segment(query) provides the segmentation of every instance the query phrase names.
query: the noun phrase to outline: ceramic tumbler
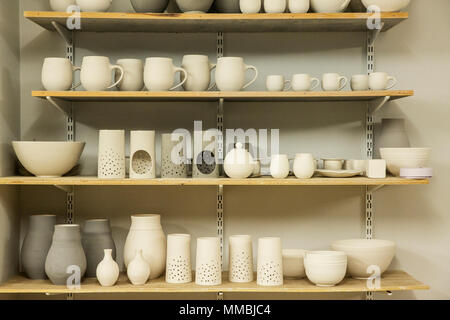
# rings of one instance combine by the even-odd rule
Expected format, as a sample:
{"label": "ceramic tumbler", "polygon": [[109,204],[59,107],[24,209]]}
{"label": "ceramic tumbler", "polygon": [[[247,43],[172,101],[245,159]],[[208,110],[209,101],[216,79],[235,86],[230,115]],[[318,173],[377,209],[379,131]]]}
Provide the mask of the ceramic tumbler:
{"label": "ceramic tumbler", "polygon": [[229,238],[229,281],[232,282],[245,283],[253,281],[253,254],[252,241],[251,236],[247,235],[234,235]]}
{"label": "ceramic tumbler", "polygon": [[197,285],[204,285],[208,286],[215,285],[220,285],[222,282],[221,257],[220,248],[221,248],[220,239],[217,237],[202,237],[197,239],[196,266],[196,275],[195,280]]}
{"label": "ceramic tumbler", "polygon": [[300,179],[307,179],[311,178],[314,174],[316,166],[315,160],[312,154],[304,153],[299,153],[301,154],[296,154],[294,161],[293,170],[296,177]]}
{"label": "ceramic tumbler", "polygon": [[49,91],[64,91],[77,88],[81,84],[79,83],[73,86],[72,87],[73,79],[73,72],[82,70],[80,68],[72,65],[69,59],[63,58],[46,58],[43,64],[41,78],[42,83],[45,89]]}
{"label": "ceramic tumbler", "polygon": [[[171,91],[183,85],[187,80],[187,73],[185,69],[174,66],[172,58],[156,57],[151,58],[147,58],[144,69],[144,81],[146,88],[150,91]],[[183,73],[183,80],[178,84],[174,86],[174,77],[177,72]]]}
{"label": "ceramic tumbler", "polygon": [[161,151],[161,178],[187,178],[187,174],[186,143],[186,136],[181,136],[171,133],[166,134],[162,134]]}
{"label": "ceramic tumbler", "polygon": [[[108,57],[98,56],[87,56],[83,58],[81,69],[81,75],[80,77],[82,86],[88,91],[104,91],[112,88],[118,85],[122,80],[124,71],[122,67],[118,65],[111,65],[110,61]],[[111,71],[113,70],[118,70],[120,74],[119,79],[115,83],[111,84],[112,80]]]}
{"label": "ceramic tumbler", "polygon": [[217,136],[215,130],[209,131],[194,131],[194,140],[193,167],[192,174],[193,178],[219,178],[219,167],[217,161]]}
{"label": "ceramic tumbler", "polygon": [[125,178],[125,130],[100,130],[99,134],[98,161],[98,178],[103,179],[121,179]]}
{"label": "ceramic tumbler", "polygon": [[[143,75],[144,69],[142,60],[138,59],[117,59],[117,65],[123,67],[123,77],[121,81],[117,85],[118,90],[123,91],[141,91],[144,86]],[[117,69],[115,75],[116,79],[120,78],[120,73]]]}
{"label": "ceramic tumbler", "polygon": [[320,82],[320,80],[316,78],[311,77],[309,74],[294,74],[292,78],[292,89],[295,91],[309,91],[313,90],[319,86]]}
{"label": "ceramic tumbler", "polygon": [[283,273],[282,254],[281,239],[276,237],[267,237],[263,238],[260,238],[258,242],[257,271],[257,284],[263,286],[278,286],[283,285]]}
{"label": "ceramic tumbler", "polygon": [[289,172],[290,166],[288,156],[285,154],[279,154],[271,156],[270,171],[271,176],[276,179],[282,179],[286,178],[289,174]]}
{"label": "ceramic tumbler", "polygon": [[166,282],[171,283],[187,283],[192,282],[191,253],[191,236],[188,234],[169,234],[167,237],[167,250],[166,273]]}
{"label": "ceramic tumbler", "polygon": [[[396,78],[388,75],[387,73],[383,72],[374,72],[369,75],[369,86],[370,90],[388,90],[394,87],[397,83],[397,82]],[[391,84],[388,83],[391,82]]]}
{"label": "ceramic tumbler", "polygon": [[[258,75],[258,71],[256,67],[250,65],[246,65],[243,58],[239,57],[223,57],[218,59],[217,65],[216,76],[216,82],[217,86],[220,91],[240,91],[246,88],[256,81]],[[250,82],[246,83],[246,71],[250,69],[255,72],[254,78]]]}
{"label": "ceramic tumbler", "polygon": [[336,73],[325,73],[327,74],[323,74],[322,81],[322,89],[325,91],[339,91],[343,89],[346,85],[348,81],[348,79],[347,78]]}
{"label": "ceramic tumbler", "polygon": [[215,86],[213,83],[210,87],[211,81],[211,71],[216,68],[216,65],[210,62],[208,56],[202,55],[185,55],[183,58],[181,67],[186,70],[187,78],[184,83],[184,73],[179,74],[183,83],[183,87],[185,91],[206,91],[211,89]]}
{"label": "ceramic tumbler", "polygon": [[286,11],[287,1],[288,0],[264,0],[264,9],[266,13],[283,13]]}
{"label": "ceramic tumbler", "polygon": [[131,131],[130,136],[130,161],[129,174],[131,179],[154,179],[156,176],[156,166],[155,143],[155,131]]}
{"label": "ceramic tumbler", "polygon": [[280,75],[268,75],[266,79],[266,89],[273,92],[280,91],[285,91],[290,89],[291,85],[291,81],[289,80],[285,80],[284,76]]}

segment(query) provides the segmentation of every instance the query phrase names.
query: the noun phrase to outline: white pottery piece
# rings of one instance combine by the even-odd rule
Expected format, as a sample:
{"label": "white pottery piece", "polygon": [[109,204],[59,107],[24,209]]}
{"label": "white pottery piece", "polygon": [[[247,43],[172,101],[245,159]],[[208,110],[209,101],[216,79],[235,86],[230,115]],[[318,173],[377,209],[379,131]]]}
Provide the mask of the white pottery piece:
{"label": "white pottery piece", "polygon": [[102,286],[107,287],[114,286],[118,279],[120,271],[118,264],[114,260],[112,256],[112,249],[104,249],[104,258],[98,265],[96,269],[96,275],[99,282]]}
{"label": "white pottery piece", "polygon": [[320,81],[318,78],[314,78],[312,77],[308,74],[294,74],[291,81],[293,90],[302,92],[303,91],[311,91],[318,87],[320,85]]}
{"label": "white pottery piece", "polygon": [[176,2],[179,8],[182,12],[191,12],[195,11],[204,13],[208,12],[212,5],[214,1],[215,0],[176,0]]}
{"label": "white pottery piece", "polygon": [[348,80],[345,76],[341,76],[337,73],[324,73],[322,79],[322,89],[325,91],[340,91],[346,87]]}
{"label": "white pottery piece", "polygon": [[310,0],[288,0],[288,7],[290,12],[293,13],[307,13],[310,7]]}
{"label": "white pottery piece", "polygon": [[131,179],[154,179],[156,176],[156,166],[155,143],[155,131],[131,131],[130,136],[130,165],[129,170]]}
{"label": "white pottery piece", "polygon": [[76,5],[76,1],[74,0],[49,0],[50,7],[53,11],[60,12],[66,12],[68,7],[72,5]]}
{"label": "white pottery piece", "polygon": [[318,169],[320,170],[316,170],[316,173],[326,177],[337,178],[345,178],[357,176],[363,174],[363,171],[359,170],[332,170]]}
{"label": "white pottery piece", "polygon": [[267,13],[284,13],[286,10],[287,4],[287,0],[264,0],[264,11]]}
{"label": "white pottery piece", "polygon": [[187,170],[186,147],[186,136],[169,133],[167,134],[162,134],[161,151],[161,178],[187,178]]}
{"label": "white pottery piece", "polygon": [[290,89],[290,85],[291,81],[289,80],[285,80],[285,77],[282,75],[268,75],[266,79],[266,88],[268,91],[275,92],[283,91],[288,90]]}
{"label": "white pottery piece", "polygon": [[[144,70],[144,81],[146,88],[150,91],[169,91],[174,90],[182,85],[186,82],[187,78],[187,73],[185,69],[174,66],[172,58],[156,57],[147,58]],[[184,75],[183,80],[178,84],[174,86],[174,75],[178,72],[182,72]]]}
{"label": "white pottery piece", "polygon": [[133,260],[130,261],[127,267],[127,275],[130,281],[134,285],[144,285],[148,281],[151,271],[150,265],[147,260],[144,259],[143,254],[143,250],[139,249],[136,254]]}
{"label": "white pottery piece", "polygon": [[428,162],[431,154],[431,148],[380,148],[381,158],[386,161],[387,168],[394,176],[399,176],[400,172],[400,168],[416,168],[427,167]]}
{"label": "white pottery piece", "polygon": [[306,276],[304,265],[304,260],[305,250],[289,249],[282,249],[283,265],[283,274],[285,278],[294,278],[298,279],[303,278]]}
{"label": "white pottery piece", "polygon": [[367,8],[371,6],[375,6],[379,8],[381,12],[393,12],[400,11],[404,9],[409,5],[410,1],[411,0],[362,0],[363,5]]}
{"label": "white pottery piece", "polygon": [[[220,91],[240,91],[246,88],[256,81],[258,76],[258,72],[256,67],[250,65],[246,65],[243,58],[239,57],[223,57],[218,59],[216,75],[216,82],[217,86]],[[246,71],[249,69],[253,70],[255,74],[254,78],[249,82],[245,84],[246,76]]]}
{"label": "white pottery piece", "polygon": [[347,257],[345,252],[333,251],[306,251],[304,260],[305,272],[309,280],[318,286],[323,287],[329,287],[334,286],[341,282],[345,278],[347,267]]}
{"label": "white pottery piece", "polygon": [[386,166],[387,168],[386,160],[378,159],[369,159],[371,160],[367,160],[367,165],[366,176],[369,178],[378,179],[382,179],[386,178]]}
{"label": "white pottery piece", "polygon": [[314,12],[319,13],[337,13],[342,12],[346,10],[350,2],[350,0],[311,0],[311,6]]}
{"label": "white pottery piece", "polygon": [[283,179],[288,177],[289,173],[290,166],[288,156],[285,154],[280,154],[271,156],[270,171],[271,176],[276,179]]}
{"label": "white pottery piece", "polygon": [[405,119],[382,119],[381,126],[380,135],[376,142],[377,147],[382,148],[409,148],[410,146],[409,138],[408,138],[405,127]]}
{"label": "white pottery piece", "polygon": [[161,13],[165,11],[169,4],[169,0],[131,0],[131,3],[136,13]]}
{"label": "white pottery piece", "polygon": [[344,159],[334,158],[322,158],[323,164],[323,169],[328,170],[342,170]]}
{"label": "white pottery piece", "polygon": [[357,75],[353,75],[351,79],[351,89],[354,91],[365,91],[369,90],[369,76],[366,74],[359,74]]}
{"label": "white pottery piece", "polygon": [[267,237],[263,238],[260,238],[258,242],[257,269],[257,284],[263,286],[279,286],[283,285],[283,267],[281,243],[281,239],[276,237]]}
{"label": "white pottery piece", "polygon": [[184,283],[188,283],[192,282],[191,252],[191,236],[188,234],[169,234],[167,238],[167,251],[166,270],[166,274],[165,278],[167,283],[172,283],[177,284]]}
{"label": "white pottery piece", "polygon": [[81,68],[72,65],[69,59],[65,58],[45,58],[42,69],[41,80],[44,87],[47,91],[64,91],[77,88],[81,84],[79,83],[73,86],[72,87],[73,79],[73,72],[77,71],[81,71]]}
{"label": "white pottery piece", "polygon": [[110,7],[112,3],[112,0],[76,0],[76,3],[80,8],[82,12],[107,12]]}
{"label": "white pottery piece", "polygon": [[197,239],[196,267],[196,275],[195,280],[197,285],[211,286],[216,285],[220,285],[222,282],[221,257],[220,250],[220,239],[217,237],[202,237]]}
{"label": "white pottery piece", "polygon": [[219,167],[217,161],[217,133],[214,129],[210,131],[194,131],[194,146],[192,174],[193,178],[219,178]]}
{"label": "white pottery piece", "polygon": [[344,169],[347,170],[356,170],[365,173],[367,169],[367,160],[346,160],[344,163]]}
{"label": "white pottery piece", "polygon": [[229,282],[247,283],[253,281],[253,252],[252,241],[251,236],[247,235],[234,235],[229,238]]}
{"label": "white pottery piece", "polygon": [[[82,62],[80,79],[83,86],[87,91],[104,91],[112,88],[122,81],[124,71],[122,67],[117,65],[111,65],[108,57],[98,56],[85,56]],[[112,80],[111,71],[117,69],[121,75],[115,83],[111,84]]]}
{"label": "white pottery piece", "polygon": [[[396,78],[388,75],[387,73],[383,72],[376,72],[369,74],[369,86],[370,90],[388,90],[394,87],[397,83],[397,82]],[[389,81],[391,81],[390,85]]]}
{"label": "white pottery piece", "polygon": [[240,0],[239,2],[240,10],[242,13],[247,14],[252,14],[259,13],[261,10],[262,4],[262,0]]}
{"label": "white pottery piece", "polygon": [[226,156],[224,162],[224,170],[228,177],[235,179],[243,179],[247,178],[252,174],[254,166],[254,160],[250,153],[246,150],[244,148],[242,143],[238,142],[235,148],[230,151]]}
{"label": "white pottery piece", "polygon": [[[138,59],[117,59],[117,65],[123,67],[123,77],[121,81],[117,85],[118,90],[123,91],[140,91],[144,88],[143,73],[144,69],[143,65],[142,60]],[[119,70],[116,70],[115,77],[116,79],[120,78],[120,74]]]}
{"label": "white pottery piece", "polygon": [[[187,80],[184,82],[183,87],[185,91],[204,91],[212,89],[214,84],[210,86],[211,82],[211,71],[216,68],[216,65],[210,62],[208,56],[202,55],[185,55],[182,60],[182,63],[181,67],[186,70],[187,74]],[[182,83],[184,79],[184,74],[180,73]]]}
{"label": "white pottery piece", "polygon": [[307,179],[311,178],[314,174],[315,168],[316,167],[315,160],[312,154],[304,153],[299,153],[301,154],[296,154],[294,161],[293,170],[296,177],[300,179]]}
{"label": "white pottery piece", "polygon": [[98,160],[98,178],[103,179],[121,179],[125,178],[125,130],[100,130],[99,133]]}
{"label": "white pottery piece", "polygon": [[400,171],[400,177],[408,179],[429,179],[433,177],[434,172],[433,168],[401,168]]}

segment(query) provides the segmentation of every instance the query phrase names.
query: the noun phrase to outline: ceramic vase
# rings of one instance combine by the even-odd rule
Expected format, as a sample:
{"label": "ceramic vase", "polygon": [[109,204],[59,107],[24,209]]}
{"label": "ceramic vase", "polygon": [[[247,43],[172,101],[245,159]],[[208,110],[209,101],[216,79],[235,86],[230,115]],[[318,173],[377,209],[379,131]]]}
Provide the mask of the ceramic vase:
{"label": "ceramic vase", "polygon": [[45,262],[45,272],[53,284],[58,285],[70,285],[74,284],[73,282],[81,281],[85,275],[87,262],[85,254],[82,246],[81,239],[80,226],[75,224],[65,224],[61,225],[55,225],[52,243]]}
{"label": "ceramic vase", "polygon": [[106,287],[110,287],[115,285],[119,277],[120,272],[119,267],[112,255],[113,249],[104,249],[104,257],[102,261],[98,265],[96,269],[96,275],[99,282],[102,286]]}
{"label": "ceramic vase", "polygon": [[21,252],[21,262],[23,270],[28,278],[33,279],[47,279],[45,271],[45,261],[49,250],[51,246],[54,229],[56,222],[56,215],[33,215],[29,217],[28,231],[23,241]]}
{"label": "ceramic vase", "polygon": [[219,178],[219,167],[217,163],[217,137],[213,131],[194,131],[194,144],[193,163],[192,174],[193,178]]}
{"label": "ceramic vase", "polygon": [[50,6],[53,11],[62,12],[66,12],[67,8],[72,5],[76,5],[76,1],[74,0],[49,0],[49,2]]}
{"label": "ceramic vase", "polygon": [[166,282],[171,283],[187,283],[192,282],[191,253],[191,236],[188,234],[170,234],[167,238],[167,250],[166,273]]}
{"label": "ceramic vase", "polygon": [[155,131],[131,131],[130,136],[130,160],[129,175],[131,179],[154,179],[156,176],[156,167],[155,144]]}
{"label": "ceramic vase", "polygon": [[283,271],[282,258],[281,239],[276,237],[268,237],[264,238],[260,238],[258,242],[257,271],[257,284],[263,286],[278,286],[283,285]]}
{"label": "ceramic vase", "polygon": [[178,136],[174,135],[170,134],[162,134],[161,151],[161,178],[187,178],[186,142],[185,136]]}
{"label": "ceramic vase", "polygon": [[296,154],[294,161],[293,170],[296,177],[300,179],[307,179],[311,178],[314,174],[316,166],[315,161],[315,160],[312,154],[300,153],[301,154]]}
{"label": "ceramic vase", "polygon": [[127,275],[130,281],[134,285],[144,285],[148,280],[151,273],[151,269],[150,265],[147,260],[143,256],[143,250],[139,249],[136,254],[133,260],[129,264],[127,270]]}
{"label": "ceramic vase", "polygon": [[150,279],[154,279],[162,275],[165,269],[166,259],[166,239],[160,223],[160,215],[152,214],[139,214],[131,216],[131,225],[130,230],[126,239],[124,250],[124,262],[127,267],[138,251],[142,250],[144,259],[149,263],[151,272],[150,275]]}
{"label": "ceramic vase", "polygon": [[113,239],[109,220],[105,219],[93,219],[91,220],[86,220],[82,232],[82,242],[87,261],[86,277],[90,278],[96,276],[96,270],[98,265],[102,260],[104,256],[104,249],[111,249],[113,259],[116,259],[116,247]]}
{"label": "ceramic vase", "polygon": [[229,281],[232,282],[245,283],[253,281],[253,256],[252,241],[251,236],[247,235],[236,235],[229,238]]}
{"label": "ceramic vase", "polygon": [[197,239],[196,266],[196,284],[209,286],[214,285],[220,285],[222,282],[221,261],[220,246],[221,246],[219,237],[203,237]]}
{"label": "ceramic vase", "polygon": [[159,13],[164,12],[167,7],[169,3],[169,0],[131,0],[131,3],[136,13]]}
{"label": "ceramic vase", "polygon": [[215,0],[214,4],[214,8],[220,13],[240,13],[240,6],[239,4],[240,0]]}
{"label": "ceramic vase", "polygon": [[99,134],[98,161],[98,178],[103,179],[121,179],[125,178],[125,130],[100,130]]}
{"label": "ceramic vase", "polygon": [[377,148],[394,148],[410,148],[410,143],[408,137],[406,133],[405,124],[405,119],[382,119],[381,125],[380,136],[378,137]]}

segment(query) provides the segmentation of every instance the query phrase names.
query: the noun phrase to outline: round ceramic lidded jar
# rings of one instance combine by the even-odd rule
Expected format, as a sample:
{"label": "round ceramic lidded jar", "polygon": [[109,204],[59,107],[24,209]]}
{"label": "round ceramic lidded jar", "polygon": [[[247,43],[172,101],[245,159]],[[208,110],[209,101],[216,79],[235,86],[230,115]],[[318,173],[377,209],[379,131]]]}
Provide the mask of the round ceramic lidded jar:
{"label": "round ceramic lidded jar", "polygon": [[203,237],[197,239],[196,269],[196,278],[195,280],[197,285],[219,285],[222,283],[221,264],[220,243],[220,239],[217,237]]}
{"label": "round ceramic lidded jar", "polygon": [[131,131],[130,136],[130,179],[154,179],[156,176],[156,167],[155,144],[155,131]]}
{"label": "round ceramic lidded jar", "polygon": [[82,280],[86,271],[86,257],[82,246],[81,239],[80,226],[75,224],[64,224],[62,225],[55,225],[55,228],[52,243],[45,262],[45,272],[53,284],[58,285],[71,285],[75,283],[68,283],[68,281],[73,281],[77,282]]}
{"label": "round ceramic lidded jar", "polygon": [[166,274],[166,282],[171,283],[187,283],[192,282],[191,253],[191,236],[188,234],[170,234],[167,238],[167,251]]}
{"label": "round ceramic lidded jar", "polygon": [[121,179],[125,178],[125,130],[100,130],[99,134],[98,161],[98,178],[103,179]]}
{"label": "round ceramic lidded jar", "polygon": [[194,144],[193,165],[192,172],[193,178],[219,178],[219,167],[217,161],[217,135],[216,131],[194,131]]}
{"label": "round ceramic lidded jar", "polygon": [[186,145],[186,136],[182,136],[169,133],[170,134],[162,134],[161,151],[161,178],[187,178],[188,174],[187,173]]}
{"label": "round ceramic lidded jar", "polygon": [[247,283],[253,281],[253,254],[252,241],[251,236],[247,235],[236,235],[229,238],[229,282]]}
{"label": "round ceramic lidded jar", "polygon": [[267,237],[263,238],[260,238],[258,244],[257,269],[257,284],[263,286],[278,286],[283,285],[283,269],[282,258],[281,239],[276,237]]}
{"label": "round ceramic lidded jar", "polygon": [[142,250],[144,259],[149,263],[151,272],[150,275],[150,279],[154,279],[162,275],[165,269],[166,259],[166,240],[160,221],[160,215],[154,214],[137,214],[131,216],[132,223],[125,243],[124,252],[124,260],[126,267],[135,258],[136,254],[139,250]]}
{"label": "round ceramic lidded jar", "polygon": [[28,231],[23,242],[21,252],[21,261],[23,270],[29,279],[47,279],[45,271],[45,262],[47,255],[52,243],[52,239],[56,222],[56,215],[33,215],[29,217]]}
{"label": "round ceramic lidded jar", "polygon": [[104,249],[111,249],[113,259],[116,259],[116,247],[113,239],[109,220],[105,219],[93,219],[91,220],[86,220],[82,232],[82,242],[87,261],[86,278],[95,277],[97,267],[104,257]]}
{"label": "round ceramic lidded jar", "polygon": [[224,163],[224,170],[228,177],[235,179],[244,179],[250,177],[253,171],[255,164],[255,162],[249,151],[245,150],[242,143],[239,142],[235,144],[235,148],[228,152],[225,158]]}
{"label": "round ceramic lidded jar", "polygon": [[169,4],[169,0],[131,0],[131,3],[135,12],[140,13],[160,13],[165,11]]}

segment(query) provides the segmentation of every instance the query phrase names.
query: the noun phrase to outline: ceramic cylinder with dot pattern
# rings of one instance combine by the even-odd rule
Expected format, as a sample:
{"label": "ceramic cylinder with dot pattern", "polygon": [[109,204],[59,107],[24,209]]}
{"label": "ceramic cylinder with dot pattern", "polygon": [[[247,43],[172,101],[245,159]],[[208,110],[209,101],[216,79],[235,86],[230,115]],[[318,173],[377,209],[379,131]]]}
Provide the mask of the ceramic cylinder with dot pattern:
{"label": "ceramic cylinder with dot pattern", "polygon": [[184,136],[177,135],[170,133],[162,134],[161,149],[161,178],[187,178],[187,171],[186,148],[186,137]]}
{"label": "ceramic cylinder with dot pattern", "polygon": [[179,284],[182,283],[188,283],[192,281],[191,256],[191,236],[188,234],[169,234],[167,238],[167,250],[166,273],[166,282],[169,283]]}
{"label": "ceramic cylinder with dot pattern", "polygon": [[220,285],[222,282],[221,257],[221,249],[220,238],[216,237],[202,237],[197,239],[196,266],[196,278],[195,280],[197,285],[203,285],[207,286]]}
{"label": "ceramic cylinder with dot pattern", "polygon": [[252,241],[251,236],[247,235],[234,235],[229,238],[229,282],[245,283],[253,281],[253,254]]}
{"label": "ceramic cylinder with dot pattern", "polygon": [[131,131],[130,136],[130,165],[129,170],[131,179],[154,179],[156,176],[155,145],[155,131]]}
{"label": "ceramic cylinder with dot pattern", "polygon": [[257,284],[263,286],[279,286],[283,285],[283,275],[282,254],[281,239],[277,237],[267,237],[263,238],[260,238],[258,242],[257,271]]}
{"label": "ceramic cylinder with dot pattern", "polygon": [[98,160],[98,178],[103,179],[121,179],[125,178],[125,130],[100,130],[99,135]]}

